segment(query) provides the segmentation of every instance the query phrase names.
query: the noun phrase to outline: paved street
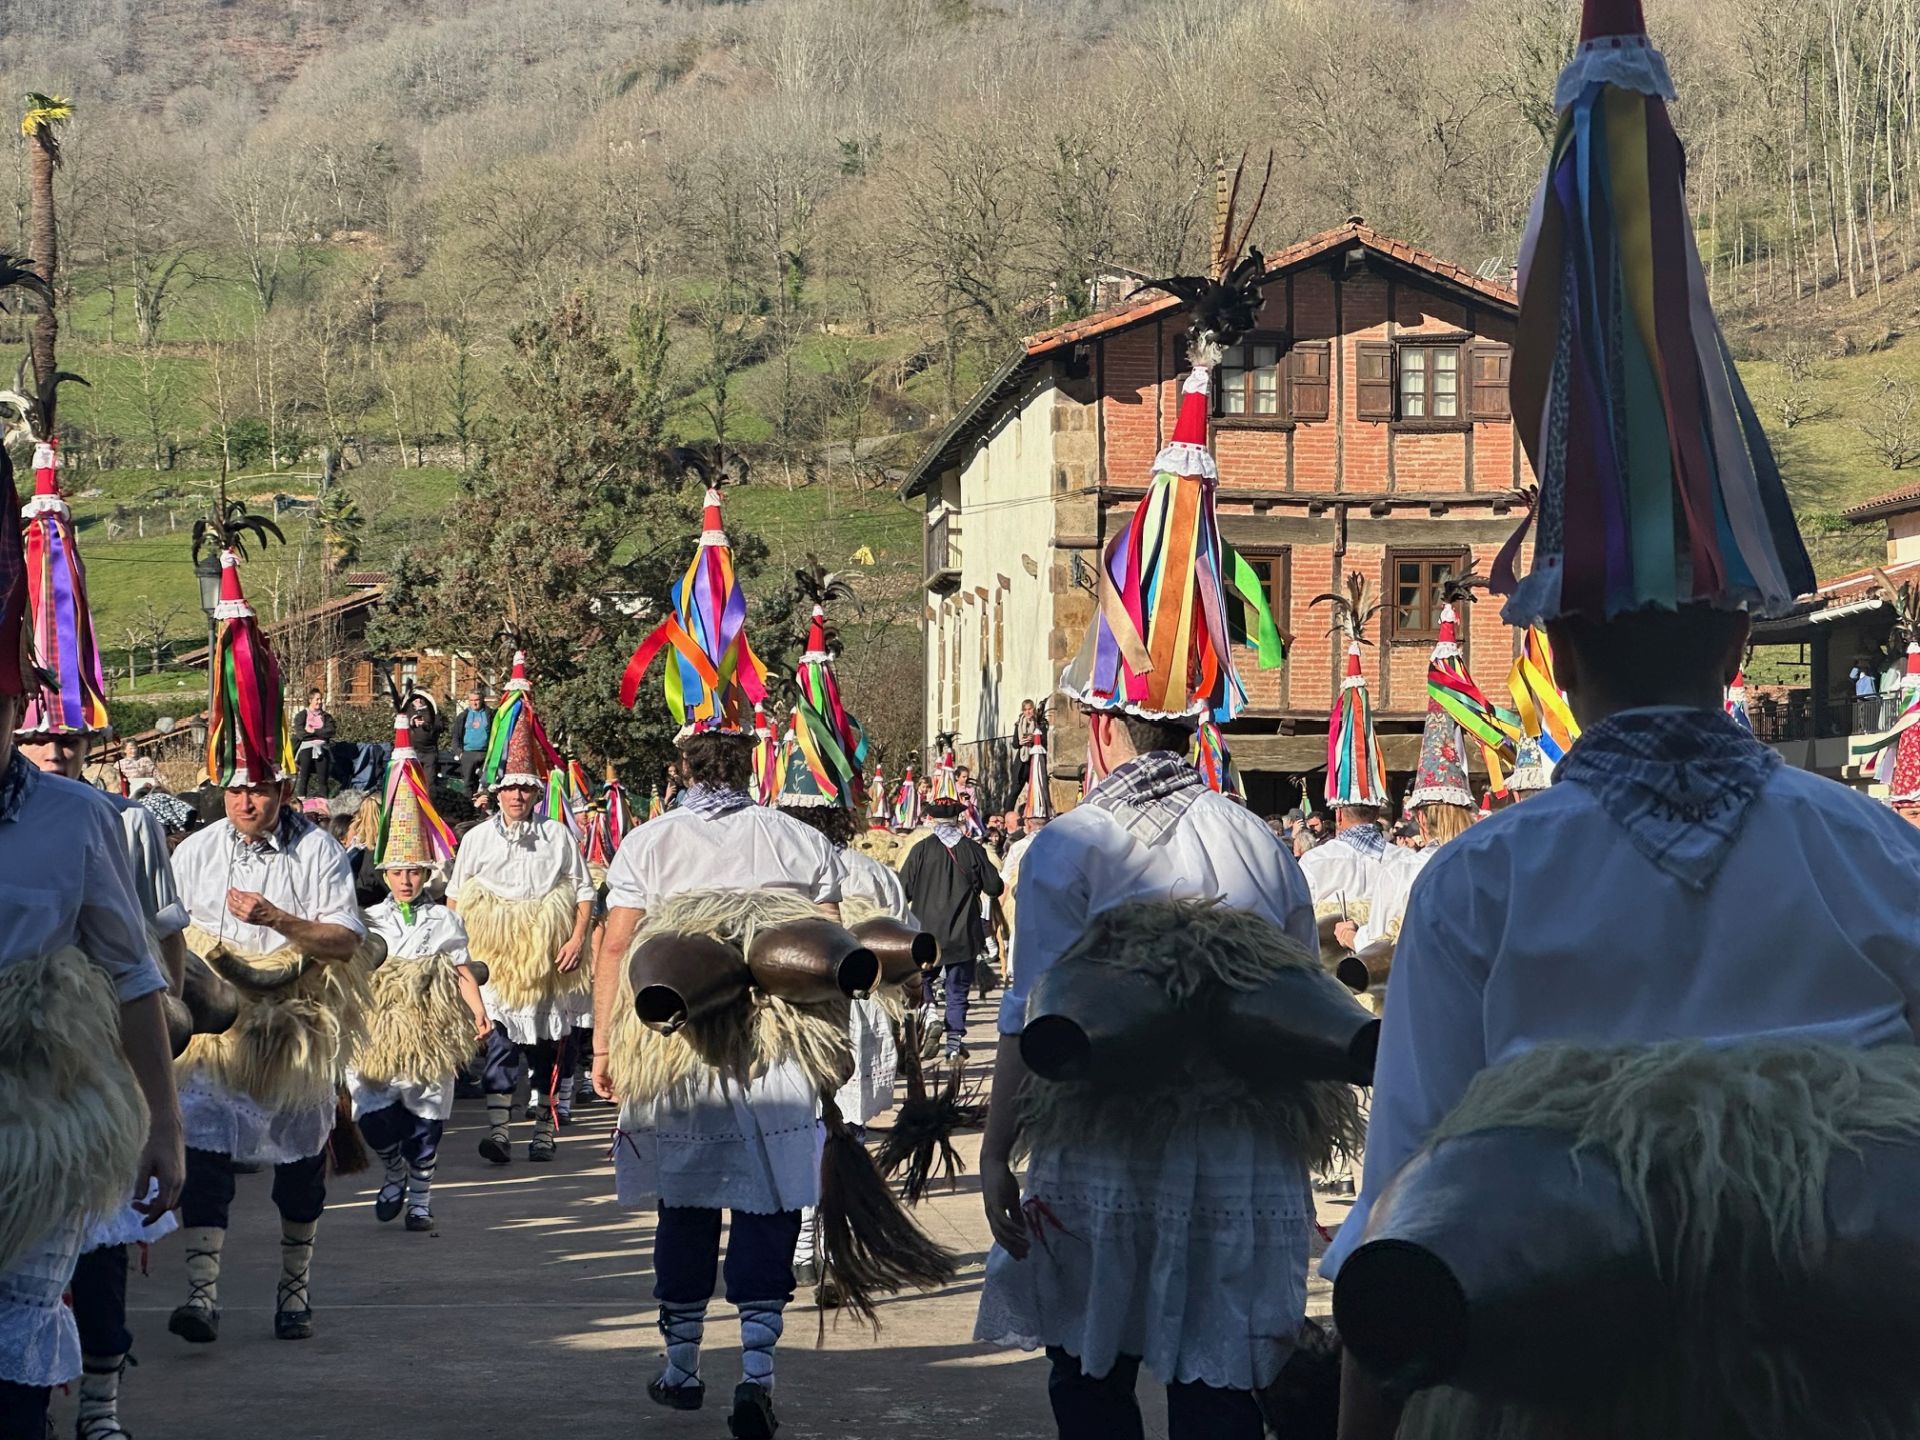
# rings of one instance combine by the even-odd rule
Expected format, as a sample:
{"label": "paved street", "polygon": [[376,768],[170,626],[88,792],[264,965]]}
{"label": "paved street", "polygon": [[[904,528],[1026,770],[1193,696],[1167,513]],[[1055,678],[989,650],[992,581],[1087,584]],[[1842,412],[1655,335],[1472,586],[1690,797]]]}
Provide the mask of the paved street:
{"label": "paved street", "polygon": [[[557,1164],[530,1166],[519,1143],[512,1167],[495,1170],[474,1151],[484,1122],[479,1102],[461,1102],[443,1144],[434,1198],[439,1234],[411,1234],[373,1220],[369,1174],[334,1183],[314,1267],[315,1338],[303,1343],[277,1343],[270,1333],[279,1236],[266,1173],[241,1179],[222,1283],[223,1336],[216,1345],[191,1348],[165,1332],[166,1315],[185,1292],[179,1237],[154,1248],[150,1276],[133,1275],[128,1293],[139,1368],[129,1372],[123,1415],[140,1440],[356,1440],[377,1436],[605,1440],[629,1436],[724,1437],[727,1401],[739,1372],[733,1312],[716,1300],[703,1361],[710,1402],[701,1414],[677,1415],[649,1404],[642,1389],[660,1366],[651,1289],[652,1217],[616,1207],[607,1152],[613,1109],[595,1106],[563,1134]],[[818,1310],[798,1305],[789,1311],[778,1367],[782,1440],[945,1440],[956,1435],[1051,1436],[1044,1358],[993,1351],[969,1342],[988,1238],[972,1174],[919,1209],[922,1223],[963,1258],[962,1274],[949,1290],[887,1303],[879,1338],[852,1321],[831,1322],[817,1349]],[[1158,1387],[1142,1379],[1150,1435],[1161,1435]],[[56,1434],[71,1436],[72,1398],[55,1396]],[[1325,1288],[1314,1282],[1309,1307],[1325,1310]],[[978,1134],[963,1138],[970,1167],[978,1148]],[[1323,1219],[1337,1221],[1342,1207],[1323,1202]]]}

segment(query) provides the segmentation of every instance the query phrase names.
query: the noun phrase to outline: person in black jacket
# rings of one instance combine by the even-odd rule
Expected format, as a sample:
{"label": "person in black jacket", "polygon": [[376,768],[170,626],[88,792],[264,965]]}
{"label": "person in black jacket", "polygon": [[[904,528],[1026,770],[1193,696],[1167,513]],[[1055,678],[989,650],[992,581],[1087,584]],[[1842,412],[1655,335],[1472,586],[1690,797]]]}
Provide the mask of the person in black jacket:
{"label": "person in black jacket", "polygon": [[969,1052],[964,1043],[968,997],[988,939],[981,898],[1001,895],[1004,881],[983,846],[963,834],[958,823],[961,807],[957,800],[939,800],[928,807],[935,828],[913,848],[902,867],[901,878],[920,926],[939,940],[945,1010],[945,1048],[948,1059],[965,1058]]}
{"label": "person in black jacket", "polygon": [[306,706],[293,715],[292,740],[297,753],[295,794],[301,798],[317,795],[323,798],[330,794],[330,743],[336,732],[335,719],[322,707],[323,693],[317,688],[309,691]]}

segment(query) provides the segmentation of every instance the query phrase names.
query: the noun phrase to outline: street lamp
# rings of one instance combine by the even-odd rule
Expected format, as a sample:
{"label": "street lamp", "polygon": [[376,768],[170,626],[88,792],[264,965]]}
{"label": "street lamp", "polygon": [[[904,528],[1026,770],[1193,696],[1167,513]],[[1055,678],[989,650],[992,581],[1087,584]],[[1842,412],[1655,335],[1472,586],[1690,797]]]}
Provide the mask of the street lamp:
{"label": "street lamp", "polygon": [[195,571],[198,582],[201,607],[207,618],[208,715],[210,720],[214,707],[215,688],[218,683],[215,655],[217,636],[216,610],[220,602],[222,586],[222,567],[218,549],[210,549],[195,560]]}

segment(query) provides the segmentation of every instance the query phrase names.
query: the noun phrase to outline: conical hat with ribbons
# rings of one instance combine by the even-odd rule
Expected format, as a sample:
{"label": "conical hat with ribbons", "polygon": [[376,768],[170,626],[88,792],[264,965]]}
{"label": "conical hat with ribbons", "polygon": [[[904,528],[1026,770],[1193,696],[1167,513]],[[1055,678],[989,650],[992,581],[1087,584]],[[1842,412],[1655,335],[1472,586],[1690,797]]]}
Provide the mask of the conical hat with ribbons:
{"label": "conical hat with ribbons", "polygon": [[389,762],[377,855],[377,868],[382,870],[404,868],[430,869],[452,861],[456,837],[434,806],[422,764],[411,746],[411,728],[408,715],[395,715],[393,748]]}
{"label": "conical hat with ribbons", "polygon": [[228,549],[221,552],[221,596],[213,615],[219,626],[213,656],[215,690],[207,738],[207,773],[212,783],[227,788],[267,784],[290,777],[292,763],[282,676],[278,663],[243,592],[236,551]]}
{"label": "conical hat with ribbons", "polygon": [[703,531],[690,566],[671,592],[672,611],[637,648],[622,678],[620,699],[630,709],[636,704],[640,682],[656,657],[668,650],[663,683],[667,705],[680,725],[679,739],[702,733],[746,735],[753,705],[766,701],[766,672],[746,633],[747,602],[735,572],[730,544],[721,522],[721,492],[710,487],[705,495]]}
{"label": "conical hat with ribbons", "polygon": [[[1539,483],[1538,502],[1502,551],[1491,576],[1494,591],[1507,597],[1502,618],[1517,628],[1576,615],[1595,625],[1627,613],[1701,605],[1779,614],[1815,588],[1814,576],[1774,455],[1715,318],[1685,189],[1686,159],[1666,107],[1675,96],[1665,60],[1648,38],[1639,0],[1584,0],[1580,47],[1560,78],[1553,101],[1560,120],[1518,257],[1520,312],[1512,358],[1512,417]],[[1529,532],[1532,537],[1530,574],[1516,573]]]}
{"label": "conical hat with ribbons", "polygon": [[71,512],[60,493],[57,481],[58,456],[54,445],[41,441],[34,449],[35,493],[20,512],[25,525],[24,543],[35,655],[50,682],[31,697],[16,732],[22,735],[97,734],[109,729],[104,672],[90,609],[85,571],[76,544]]}

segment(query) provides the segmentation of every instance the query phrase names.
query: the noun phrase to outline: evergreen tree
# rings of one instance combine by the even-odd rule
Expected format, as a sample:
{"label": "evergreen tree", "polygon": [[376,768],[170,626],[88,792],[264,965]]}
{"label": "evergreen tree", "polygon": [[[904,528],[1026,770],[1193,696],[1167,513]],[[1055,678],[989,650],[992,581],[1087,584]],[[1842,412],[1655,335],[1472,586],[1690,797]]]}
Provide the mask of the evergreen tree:
{"label": "evergreen tree", "polygon": [[[444,543],[397,556],[374,643],[437,646],[479,656],[501,669],[515,646],[529,653],[539,710],[556,744],[594,765],[609,758],[637,783],[650,783],[670,757],[675,724],[656,683],[645,685],[633,712],[618,704],[619,680],[635,646],[658,617],[698,540],[700,491],[663,460],[662,332],[635,315],[627,337],[632,368],[602,331],[589,297],[576,294],[549,317],[516,327],[502,388],[509,408],[463,487]],[[744,577],[755,572],[767,554],[763,542],[730,526],[736,564]]]}

